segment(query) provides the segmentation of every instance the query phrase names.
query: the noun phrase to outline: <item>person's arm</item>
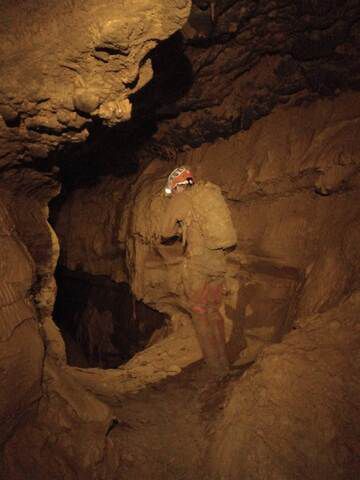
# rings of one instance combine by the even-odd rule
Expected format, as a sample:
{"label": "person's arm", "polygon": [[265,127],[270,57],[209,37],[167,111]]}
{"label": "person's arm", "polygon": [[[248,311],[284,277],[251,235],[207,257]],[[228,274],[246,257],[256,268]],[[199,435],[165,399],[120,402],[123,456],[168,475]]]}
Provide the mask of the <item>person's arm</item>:
{"label": "person's arm", "polygon": [[164,244],[168,243],[172,243],[178,239],[181,239],[182,233],[182,223],[186,217],[188,211],[190,207],[189,200],[186,194],[181,193],[174,197],[170,199],[166,210],[163,219],[160,234],[161,243]]}
{"label": "person's arm", "polygon": [[177,220],[178,215],[174,208],[174,205],[169,205],[164,215],[160,235],[160,240],[157,246],[157,250],[166,263],[178,263],[183,258],[183,252],[182,243],[179,241],[182,237],[182,232],[181,225],[178,219]]}

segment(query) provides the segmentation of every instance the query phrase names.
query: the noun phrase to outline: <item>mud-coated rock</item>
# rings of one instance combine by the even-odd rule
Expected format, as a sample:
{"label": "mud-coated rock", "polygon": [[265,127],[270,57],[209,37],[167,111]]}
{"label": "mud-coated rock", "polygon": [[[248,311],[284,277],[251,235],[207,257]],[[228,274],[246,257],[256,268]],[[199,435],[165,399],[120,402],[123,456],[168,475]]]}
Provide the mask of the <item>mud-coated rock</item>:
{"label": "mud-coated rock", "polygon": [[320,315],[302,318],[297,324],[297,329],[286,337],[282,344],[267,348],[258,360],[228,392],[223,413],[216,423],[214,442],[211,452],[212,479],[236,480],[240,477],[261,480],[304,478],[314,479],[327,478],[334,480],[356,478],[360,469],[356,453],[359,435],[359,412],[356,405],[360,395],[359,375],[360,365],[357,353],[360,340],[360,329],[356,327],[360,297],[355,293],[336,307]]}
{"label": "mud-coated rock", "polygon": [[34,263],[28,251],[17,235],[13,222],[2,200],[0,200],[0,340],[1,344],[0,355],[0,381],[1,385],[0,408],[0,445],[11,434],[14,428],[23,422],[34,411],[42,395],[41,384],[42,367],[44,356],[44,346],[40,334],[37,314],[29,294],[34,280]]}
{"label": "mud-coated rock", "polygon": [[[342,195],[317,195],[315,186],[319,175],[345,163],[355,172],[359,170],[358,155],[360,149],[357,117],[360,107],[357,96],[349,94],[333,100],[323,100],[306,107],[283,107],[255,124],[249,131],[183,153],[178,156],[178,164],[190,164],[195,180],[206,180],[218,184],[227,198],[238,239],[238,248],[227,256],[227,281],[229,292],[224,310],[227,320],[231,357],[235,362],[244,346],[239,342],[241,327],[248,337],[248,348],[240,355],[239,362],[243,363],[255,358],[266,345],[280,340],[289,329],[298,315],[307,315],[324,311],[341,301],[351,284],[358,281],[358,271],[351,259],[351,251],[356,257],[357,219],[359,212],[359,194],[356,173],[344,180]],[[158,335],[154,345],[156,352],[167,351],[172,341],[188,346],[193,344],[188,334],[181,341],[182,321],[178,325],[179,308],[178,301],[182,296],[181,269],[182,248],[173,250],[173,260],[165,267],[156,245],[166,200],[162,193],[168,175],[172,168],[168,163],[158,161],[150,163],[140,176],[121,180],[108,177],[96,186],[74,191],[59,213],[57,228],[62,242],[63,254],[61,261],[69,269],[80,268],[90,273],[110,276],[115,281],[128,280],[134,294],[152,307],[170,316],[169,327]],[[182,369],[186,363],[196,361],[199,352],[186,352],[179,362],[159,356],[159,370],[177,363]],[[155,349],[140,354],[129,364],[141,368],[141,358],[151,359]],[[98,220],[97,225],[93,221],[94,211]],[[149,382],[152,375],[144,375]],[[180,353],[177,346],[172,351]]]}
{"label": "mud-coated rock", "polygon": [[97,94],[90,91],[85,90],[77,90],[74,95],[74,104],[76,109],[81,112],[89,114],[95,110],[99,106],[100,100]]}
{"label": "mud-coated rock", "polygon": [[[59,109],[63,107],[72,112],[74,108],[83,115],[89,115],[97,109],[101,102],[117,102],[120,97],[124,102],[152,78],[152,70],[146,69],[146,75],[138,75],[143,59],[158,42],[167,38],[182,27],[190,11],[190,1],[151,2],[147,0],[114,2],[110,0],[101,3],[76,0],[69,7],[69,2],[62,0],[51,5],[47,0],[37,1],[36,6],[24,1],[14,3],[9,0],[4,0],[0,7],[0,51],[2,62],[0,77],[1,90],[0,95],[0,133],[1,143],[0,152],[1,166],[37,158],[36,147],[45,145],[49,153],[62,144],[79,142],[78,125],[74,128],[67,121],[58,123],[57,116]],[[123,122],[131,118],[128,107],[125,113],[112,115],[111,124]],[[133,76],[132,72],[136,72],[129,86],[123,81]],[[28,144],[35,145],[32,149],[27,149]]]}

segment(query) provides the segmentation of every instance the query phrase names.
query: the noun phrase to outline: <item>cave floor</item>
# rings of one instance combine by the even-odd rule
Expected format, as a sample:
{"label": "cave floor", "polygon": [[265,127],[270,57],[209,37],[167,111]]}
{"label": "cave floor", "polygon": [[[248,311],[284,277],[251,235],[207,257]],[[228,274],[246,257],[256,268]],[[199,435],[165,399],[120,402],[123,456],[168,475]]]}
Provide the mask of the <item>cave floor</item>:
{"label": "cave floor", "polygon": [[120,465],[117,473],[120,480],[188,480],[209,478],[204,461],[209,443],[213,434],[216,417],[221,415],[227,397],[226,393],[235,379],[242,375],[246,368],[239,370],[232,376],[216,379],[210,375],[202,362],[198,362],[177,375],[145,389],[136,394],[127,396],[115,410],[119,423],[109,434],[120,454]]}

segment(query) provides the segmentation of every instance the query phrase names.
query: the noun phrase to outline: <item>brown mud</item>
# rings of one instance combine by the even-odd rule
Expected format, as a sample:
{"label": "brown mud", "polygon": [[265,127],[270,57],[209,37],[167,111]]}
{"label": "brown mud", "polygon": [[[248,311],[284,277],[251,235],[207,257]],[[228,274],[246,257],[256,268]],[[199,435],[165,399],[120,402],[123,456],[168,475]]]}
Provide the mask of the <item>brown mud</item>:
{"label": "brown mud", "polygon": [[202,361],[187,368],[180,374],[148,387],[135,395],[128,395],[115,411],[119,422],[108,434],[121,453],[120,466],[117,473],[119,480],[204,480],[209,478],[206,459],[208,450],[214,431],[213,426],[217,418],[222,415],[228,390],[232,388],[232,383],[241,376],[247,367],[232,371],[231,375],[221,378],[213,377]]}

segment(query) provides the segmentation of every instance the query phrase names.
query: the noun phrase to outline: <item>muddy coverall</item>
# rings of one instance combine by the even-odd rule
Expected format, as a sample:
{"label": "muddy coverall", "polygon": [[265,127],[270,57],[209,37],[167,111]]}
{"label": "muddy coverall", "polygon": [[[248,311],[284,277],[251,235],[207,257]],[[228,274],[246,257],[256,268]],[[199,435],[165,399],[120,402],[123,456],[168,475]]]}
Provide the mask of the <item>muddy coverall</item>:
{"label": "muddy coverall", "polygon": [[186,301],[203,355],[206,362],[214,373],[225,374],[229,367],[226,351],[224,320],[219,311],[225,291],[225,285],[226,263],[224,250],[236,244],[236,234],[231,219],[230,212],[218,186],[209,182],[197,184],[182,192],[175,193],[169,200],[163,220],[161,235],[164,241],[177,235],[181,238],[184,246],[184,253],[182,265],[182,279]]}

